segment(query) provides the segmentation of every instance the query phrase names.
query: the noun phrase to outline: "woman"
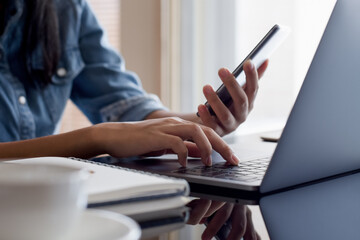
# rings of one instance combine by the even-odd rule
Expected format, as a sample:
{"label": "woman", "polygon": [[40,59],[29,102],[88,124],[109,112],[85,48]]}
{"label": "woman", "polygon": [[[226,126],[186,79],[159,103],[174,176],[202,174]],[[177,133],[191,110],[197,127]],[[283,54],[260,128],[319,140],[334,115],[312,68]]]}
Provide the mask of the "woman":
{"label": "woman", "polygon": [[[229,162],[235,164],[239,161],[227,145],[220,137],[236,129],[239,124],[245,120],[248,113],[252,108],[257,89],[258,76],[262,75],[266,68],[267,62],[256,71],[252,63],[248,61],[244,67],[247,78],[246,88],[242,89],[227,69],[220,69],[219,76],[231,93],[234,103],[228,110],[217,97],[211,86],[204,86],[204,94],[218,117],[212,117],[204,105],[198,106],[199,118],[195,113],[181,114],[170,112],[159,102],[158,98],[148,94],[143,90],[137,76],[125,70],[122,58],[107,46],[103,31],[85,0],[8,0],[0,4],[1,17],[0,66],[0,158],[30,157],[55,155],[60,156],[72,156],[86,158],[105,153],[118,157],[124,157],[154,153],[163,153],[169,150],[177,154],[181,164],[186,166],[186,158],[188,154],[201,157],[204,164],[210,165],[212,148],[220,153]],[[54,135],[59,124],[66,103],[69,98],[80,108],[94,125],[90,127],[63,134]]]}

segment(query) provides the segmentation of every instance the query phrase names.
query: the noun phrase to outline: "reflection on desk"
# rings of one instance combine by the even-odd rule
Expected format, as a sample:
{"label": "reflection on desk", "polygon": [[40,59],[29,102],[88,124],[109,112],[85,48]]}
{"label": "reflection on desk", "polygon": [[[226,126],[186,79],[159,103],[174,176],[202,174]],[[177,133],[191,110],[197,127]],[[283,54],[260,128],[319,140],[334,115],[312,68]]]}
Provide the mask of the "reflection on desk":
{"label": "reflection on desk", "polygon": [[214,236],[217,239],[233,239],[256,240],[261,239],[254,226],[250,208],[244,205],[227,202],[214,201],[206,199],[196,199],[187,204],[191,209],[191,213],[187,224],[195,225],[198,224],[205,224],[206,227],[204,231],[201,235],[201,239],[212,239]]}
{"label": "reflection on desk", "polygon": [[[206,226],[202,234],[202,239],[210,239],[214,236],[218,239],[254,239],[274,239],[278,240],[331,239],[335,240],[342,239],[360,239],[360,233],[358,229],[360,222],[360,173],[354,173],[346,176],[339,177],[331,180],[263,197],[260,201],[260,205],[248,207],[244,205],[227,202],[214,201],[207,199],[197,199],[192,201],[188,205],[191,209],[190,217],[188,223],[192,225],[199,224],[205,224]],[[263,221],[261,217],[256,219],[249,209],[258,211],[259,206],[267,228],[268,234],[260,229]]]}
{"label": "reflection on desk", "polygon": [[260,205],[270,236],[274,239],[280,240],[285,239],[299,240],[310,239],[323,239],[332,240],[345,239],[360,239],[359,225],[360,221],[360,173],[356,173],[324,182],[265,197],[260,201]]}

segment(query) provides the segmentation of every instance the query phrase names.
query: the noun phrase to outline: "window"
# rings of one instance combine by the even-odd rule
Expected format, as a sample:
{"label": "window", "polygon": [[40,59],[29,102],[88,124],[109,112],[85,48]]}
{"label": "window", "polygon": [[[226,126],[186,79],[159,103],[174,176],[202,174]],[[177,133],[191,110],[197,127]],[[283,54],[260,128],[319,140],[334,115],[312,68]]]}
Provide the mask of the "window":
{"label": "window", "polygon": [[254,109],[245,123],[241,125],[236,134],[242,134],[279,128],[284,125],[298,92],[334,5],[336,1],[286,0],[275,0],[271,1],[261,0],[248,1],[244,0],[200,0],[196,1],[182,0],[182,46],[181,107],[182,111],[194,111],[198,103],[203,103],[202,86],[209,83],[216,89],[222,83],[217,76],[217,70],[221,67],[227,67],[232,71],[251,50],[269,29],[275,24],[282,24],[291,27],[292,32],[286,41],[271,58],[269,67],[265,75],[259,83],[260,87]]}

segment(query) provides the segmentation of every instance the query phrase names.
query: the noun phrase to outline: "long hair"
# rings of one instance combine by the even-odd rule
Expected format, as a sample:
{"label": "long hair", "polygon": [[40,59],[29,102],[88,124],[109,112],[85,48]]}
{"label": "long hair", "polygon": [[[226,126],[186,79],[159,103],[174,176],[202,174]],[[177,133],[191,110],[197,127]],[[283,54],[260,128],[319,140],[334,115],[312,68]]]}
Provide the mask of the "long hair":
{"label": "long hair", "polygon": [[53,74],[55,73],[61,54],[58,19],[57,12],[55,8],[54,0],[26,0],[26,6],[27,10],[25,30],[25,36],[23,40],[23,48],[26,54],[29,55],[34,51],[37,46],[41,46],[42,55],[43,57],[44,69],[39,75],[42,83],[45,85],[51,83]]}

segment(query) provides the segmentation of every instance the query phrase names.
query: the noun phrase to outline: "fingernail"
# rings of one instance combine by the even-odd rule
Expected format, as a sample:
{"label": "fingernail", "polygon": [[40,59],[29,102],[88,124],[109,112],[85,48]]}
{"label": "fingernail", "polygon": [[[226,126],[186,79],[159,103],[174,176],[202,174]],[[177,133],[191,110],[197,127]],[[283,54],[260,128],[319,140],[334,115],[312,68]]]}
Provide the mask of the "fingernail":
{"label": "fingernail", "polygon": [[204,107],[203,106],[205,105],[199,105],[198,108],[198,112],[204,113],[205,111],[204,112]]}
{"label": "fingernail", "polygon": [[211,156],[209,156],[206,161],[207,166],[211,166],[212,164],[212,160]]}
{"label": "fingernail", "polygon": [[223,78],[227,77],[229,74],[230,73],[228,69],[224,68],[222,68],[221,70],[220,68],[219,75],[222,79]]}
{"label": "fingernail", "polygon": [[212,87],[206,87],[205,89],[204,87],[204,91],[206,94],[210,94],[214,92],[213,91]]}
{"label": "fingernail", "polygon": [[254,63],[250,60],[248,60],[249,64],[248,62],[249,66],[249,69],[252,70],[255,68]]}
{"label": "fingernail", "polygon": [[187,160],[183,161],[180,161],[180,163],[182,167],[186,167],[187,165]]}
{"label": "fingernail", "polygon": [[235,155],[232,155],[232,159],[234,164],[238,165],[240,161]]}

